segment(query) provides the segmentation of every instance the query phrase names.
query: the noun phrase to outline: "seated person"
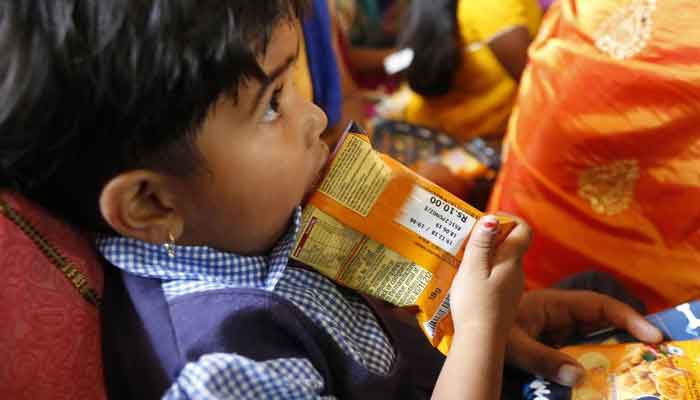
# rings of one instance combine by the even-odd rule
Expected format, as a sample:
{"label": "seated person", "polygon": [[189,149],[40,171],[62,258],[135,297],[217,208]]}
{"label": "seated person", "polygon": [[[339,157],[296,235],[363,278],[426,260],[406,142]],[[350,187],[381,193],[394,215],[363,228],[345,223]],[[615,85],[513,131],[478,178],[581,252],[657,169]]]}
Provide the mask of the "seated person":
{"label": "seated person", "polygon": [[416,327],[397,323],[376,302],[336,285],[318,273],[288,261],[300,215],[299,203],[315,180],[330,151],[320,138],[327,124],[323,111],[297,93],[290,69],[300,52],[296,24],[304,1],[213,2],[170,1],[74,2],[70,0],[18,0],[2,4],[3,21],[0,96],[0,185],[9,186],[81,228],[96,233],[96,247],[109,264],[104,301],[104,347],[108,387],[112,398],[222,399],[295,398],[440,398],[494,399],[499,395],[503,360],[571,386],[582,374],[577,362],[535,340],[544,331],[613,323],[646,340],[660,340],[660,334],[628,306],[592,292],[543,291],[526,295],[520,306],[522,278],[519,262],[529,241],[527,224],[520,224],[497,249],[492,244],[499,225],[493,217],[484,217],[471,236],[465,256],[452,287],[450,305],[456,333],[447,358],[431,348]]}
{"label": "seated person", "polygon": [[398,0],[333,0],[337,3],[338,15],[338,35],[344,60],[348,66],[353,78],[362,89],[394,91],[398,85],[398,77],[386,75],[384,64],[386,57],[396,51],[396,43],[400,18],[407,7],[406,1]]}
{"label": "seated person", "polygon": [[405,73],[412,93],[404,112],[404,118],[409,122],[439,129],[462,141],[478,135],[503,135],[515,99],[519,80],[527,61],[527,50],[539,27],[541,12],[537,0],[438,0],[436,1],[412,1],[409,18],[398,47],[413,49],[413,61]]}
{"label": "seated person", "polygon": [[700,115],[698,111],[700,53],[699,2],[686,2],[658,5],[654,1],[566,0],[554,3],[531,50],[531,62],[522,79],[522,90],[505,143],[505,160],[491,206],[495,210],[506,210],[525,217],[535,231],[533,248],[524,259],[530,288],[545,287],[572,273],[594,267],[616,276],[654,311],[700,297],[700,181],[698,177],[700,161]]}

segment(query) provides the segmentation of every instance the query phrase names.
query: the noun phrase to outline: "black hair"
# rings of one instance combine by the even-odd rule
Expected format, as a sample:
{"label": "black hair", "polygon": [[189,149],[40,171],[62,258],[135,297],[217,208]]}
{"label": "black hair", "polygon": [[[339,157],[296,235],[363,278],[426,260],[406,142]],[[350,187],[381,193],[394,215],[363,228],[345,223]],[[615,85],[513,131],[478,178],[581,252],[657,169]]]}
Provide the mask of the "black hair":
{"label": "black hair", "polygon": [[249,79],[263,80],[267,78],[256,60],[264,53],[273,28],[281,22],[300,16],[307,5],[305,0],[13,0],[0,2],[0,164],[0,186],[13,188],[81,227],[93,230],[106,229],[98,208],[99,194],[109,179],[126,170],[147,167],[174,174],[188,174],[197,170],[202,162],[192,140],[214,103],[224,94],[236,100],[238,86]]}
{"label": "black hair", "polygon": [[455,75],[462,62],[462,49],[464,45],[458,30],[457,10],[458,0],[413,0],[411,4],[407,15],[405,27],[402,31],[399,40],[399,48],[413,48],[414,56],[413,61],[405,72],[408,83],[412,90],[423,96],[438,96],[446,94],[451,87]]}

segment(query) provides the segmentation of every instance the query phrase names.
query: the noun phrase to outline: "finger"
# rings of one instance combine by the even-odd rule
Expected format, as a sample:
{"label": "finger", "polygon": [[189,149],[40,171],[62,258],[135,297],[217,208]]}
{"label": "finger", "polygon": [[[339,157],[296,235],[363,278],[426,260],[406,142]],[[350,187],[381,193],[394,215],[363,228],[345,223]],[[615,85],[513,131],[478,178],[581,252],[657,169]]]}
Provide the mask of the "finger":
{"label": "finger", "polygon": [[467,266],[466,268],[478,273],[484,277],[488,277],[490,273],[490,258],[494,244],[494,240],[499,229],[499,222],[494,216],[488,215],[483,217],[478,221],[477,226],[473,229],[466,246],[464,255],[461,266]]}
{"label": "finger", "polygon": [[492,275],[499,277],[509,276],[517,271],[522,274],[522,259],[529,246],[531,239],[531,230],[528,224],[521,219],[514,216],[507,216],[517,221],[517,226],[511,231],[495,252],[492,264]]}
{"label": "finger", "polygon": [[622,302],[607,296],[600,295],[602,312],[606,320],[610,321],[616,327],[621,328],[629,332],[633,336],[641,341],[654,343],[662,340],[663,336],[659,329],[654,326],[635,310],[630,306]]}
{"label": "finger", "polygon": [[516,259],[520,259],[527,250],[530,244],[532,236],[532,231],[529,225],[521,219],[513,216],[507,216],[517,221],[517,225],[515,227],[507,236],[503,242],[499,247],[494,259],[494,263],[498,263],[502,261],[515,258]]}
{"label": "finger", "polygon": [[595,323],[607,322],[607,324],[624,330],[628,332],[633,336],[641,341],[654,343],[662,340],[663,336],[661,332],[641,315],[630,306],[622,302],[605,295],[586,291],[571,291],[568,296],[576,296],[571,298],[570,303],[572,306],[570,309],[574,320]]}
{"label": "finger", "polygon": [[573,327],[566,328],[554,331],[546,331],[541,335],[537,337],[540,342],[549,346],[556,347],[558,348],[571,343],[571,339],[574,335],[574,331]]}
{"label": "finger", "polygon": [[507,351],[507,359],[508,363],[529,372],[543,377],[548,380],[567,386],[573,386],[581,380],[585,374],[584,370],[576,360],[566,354],[544,345],[538,342],[527,334],[517,326],[511,333]]}

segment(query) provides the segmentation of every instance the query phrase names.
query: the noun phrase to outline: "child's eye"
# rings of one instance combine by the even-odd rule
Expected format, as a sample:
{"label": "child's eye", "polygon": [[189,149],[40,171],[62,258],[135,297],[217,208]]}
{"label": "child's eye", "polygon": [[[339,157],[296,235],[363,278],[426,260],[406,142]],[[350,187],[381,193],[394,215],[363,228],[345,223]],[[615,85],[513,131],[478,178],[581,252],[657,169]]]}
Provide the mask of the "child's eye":
{"label": "child's eye", "polygon": [[280,107],[279,98],[284,87],[280,87],[273,92],[273,93],[268,104],[267,105],[262,118],[263,122],[273,122],[280,117]]}

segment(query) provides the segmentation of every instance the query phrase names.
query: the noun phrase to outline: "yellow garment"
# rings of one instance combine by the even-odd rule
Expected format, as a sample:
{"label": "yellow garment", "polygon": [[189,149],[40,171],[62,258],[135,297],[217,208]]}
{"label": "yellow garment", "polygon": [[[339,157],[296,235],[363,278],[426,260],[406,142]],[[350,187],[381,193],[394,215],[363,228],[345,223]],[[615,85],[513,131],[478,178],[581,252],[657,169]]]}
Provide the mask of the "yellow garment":
{"label": "yellow garment", "polygon": [[405,113],[406,120],[413,123],[429,126],[442,130],[461,140],[465,140],[474,136],[490,134],[502,134],[505,130],[517,91],[517,84],[500,63],[489,47],[488,42],[497,36],[517,26],[526,26],[532,37],[536,35],[541,19],[541,11],[537,0],[460,0],[458,6],[458,18],[460,33],[465,45],[463,64],[455,77],[455,81],[449,93],[444,96],[427,98],[413,92]]}

